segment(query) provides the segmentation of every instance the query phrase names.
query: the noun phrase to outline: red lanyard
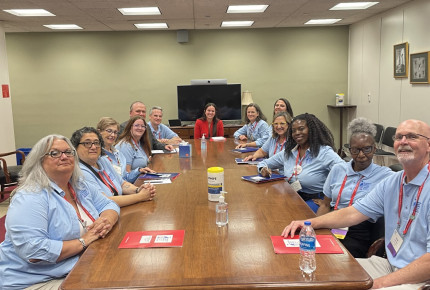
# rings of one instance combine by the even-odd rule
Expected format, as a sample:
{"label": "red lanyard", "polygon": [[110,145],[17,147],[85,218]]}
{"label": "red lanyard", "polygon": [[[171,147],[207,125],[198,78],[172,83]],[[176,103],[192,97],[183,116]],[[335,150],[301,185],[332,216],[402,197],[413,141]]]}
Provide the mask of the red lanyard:
{"label": "red lanyard", "polygon": [[142,152],[144,156],[147,156],[145,152],[140,145],[140,142],[138,143],[132,138],[133,143],[136,145],[137,149],[138,150]]}
{"label": "red lanyard", "polygon": [[[338,205],[340,201],[341,196],[346,182],[347,180],[347,176],[346,174],[340,189],[338,195],[336,203],[334,207],[334,210],[336,210],[338,209]],[[348,206],[351,206],[352,204],[358,189],[359,185],[361,181],[364,177],[365,176],[361,176],[356,184],[355,188],[354,189]]]}
{"label": "red lanyard", "polygon": [[[276,142],[276,143],[273,155],[275,155],[278,147],[280,145],[278,145],[279,143],[278,142],[280,138],[278,138]],[[286,140],[283,141],[285,142],[283,142],[281,147],[280,150],[281,151],[283,150],[283,146],[285,145]]]}
{"label": "red lanyard", "polygon": [[249,132],[250,136],[251,134],[250,138],[253,139],[253,134],[255,130],[258,123],[256,120],[255,123],[254,127],[250,126],[249,129],[250,127]]}
{"label": "red lanyard", "polygon": [[[121,166],[120,159],[119,158],[115,158],[117,162],[118,165]],[[111,158],[107,155],[106,156],[111,163],[113,164],[113,162]]]}
{"label": "red lanyard", "polygon": [[[107,187],[111,189],[111,192],[114,193],[116,193],[112,191],[115,190],[118,195],[118,191],[114,184],[110,178],[106,173],[104,170],[100,172],[98,172],[98,173],[101,178],[103,182]],[[107,182],[103,175],[104,175],[108,180]]]}
{"label": "red lanyard", "polygon": [[[289,183],[290,181],[294,175],[298,175],[297,172],[297,167],[299,159],[300,151],[300,145],[297,150],[297,154],[295,166],[293,170],[293,172],[289,179],[288,180]],[[306,154],[306,150],[305,153],[301,160],[300,161],[299,165],[301,166],[302,163],[305,158]]]}
{"label": "red lanyard", "polygon": [[[429,175],[430,171],[428,171],[425,179],[421,186],[419,187],[417,196],[414,208],[412,213],[403,232],[404,237],[408,231],[410,226],[412,222],[415,218],[416,213],[419,199],[425,183]],[[400,222],[402,206],[403,194],[403,181],[405,176],[405,172],[404,172],[401,179],[399,197],[398,216],[398,227],[400,227]]]}
{"label": "red lanyard", "polygon": [[161,138],[161,132],[158,132],[158,138],[157,137],[157,131],[153,131],[153,134],[156,139],[162,139]]}
{"label": "red lanyard", "polygon": [[[89,218],[94,222],[95,220],[92,216],[85,208],[80,202],[77,198],[76,192],[74,190],[70,184],[71,183],[68,183],[68,187],[71,193],[73,198],[76,202],[76,203],[80,205],[80,206]],[[76,212],[80,221],[83,222],[83,219],[82,219],[78,208],[78,211]],[[69,200],[68,202],[70,203]],[[67,199],[66,200],[67,202]]]}

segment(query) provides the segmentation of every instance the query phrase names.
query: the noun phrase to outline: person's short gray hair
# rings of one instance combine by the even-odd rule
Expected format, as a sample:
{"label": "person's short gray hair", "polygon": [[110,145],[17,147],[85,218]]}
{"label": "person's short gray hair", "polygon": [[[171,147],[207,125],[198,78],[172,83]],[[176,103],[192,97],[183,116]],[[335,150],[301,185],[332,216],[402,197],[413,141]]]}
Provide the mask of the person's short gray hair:
{"label": "person's short gray hair", "polygon": [[150,109],[149,114],[150,115],[152,115],[153,110],[160,110],[163,114],[163,110],[162,107],[158,106],[154,106]]}
{"label": "person's short gray hair", "polygon": [[54,141],[57,140],[63,140],[69,145],[70,149],[75,151],[74,159],[75,165],[70,182],[73,188],[80,188],[80,182],[82,182],[82,173],[79,167],[79,161],[76,150],[68,138],[61,135],[49,135],[39,140],[39,141],[35,144],[26,158],[20,173],[19,184],[18,189],[34,190],[35,191],[51,188],[51,181],[44,169],[42,165],[44,158],[48,158],[46,155],[50,150]]}
{"label": "person's short gray hair", "polygon": [[358,134],[366,134],[370,135],[374,139],[376,135],[377,132],[376,127],[371,121],[363,117],[359,117],[351,121],[348,126],[348,131],[351,137]]}

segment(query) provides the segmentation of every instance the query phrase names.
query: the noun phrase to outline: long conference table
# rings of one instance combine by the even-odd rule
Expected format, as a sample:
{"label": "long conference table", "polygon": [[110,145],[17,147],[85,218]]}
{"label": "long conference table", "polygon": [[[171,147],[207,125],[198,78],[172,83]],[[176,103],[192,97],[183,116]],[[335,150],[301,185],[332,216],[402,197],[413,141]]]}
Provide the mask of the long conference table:
{"label": "long conference table", "polygon": [[[192,158],[179,158],[178,154],[158,154],[152,157],[152,168],[158,172],[181,173],[171,184],[157,185],[157,195],[153,201],[144,202],[122,208],[118,223],[105,239],[99,240],[91,244],[62,284],[61,289],[247,289],[254,288],[289,289],[369,289],[372,285],[372,279],[342,245],[343,254],[316,254],[317,268],[312,276],[303,275],[299,267],[299,254],[275,254],[270,235],[280,235],[284,227],[293,220],[310,218],[316,216],[294,190],[284,180],[263,184],[256,184],[241,180],[241,176],[256,174],[256,167],[251,165],[236,165],[234,158],[248,155],[231,151],[236,145],[233,139],[228,139],[224,142],[207,142],[207,150],[202,152],[200,148],[200,140],[188,140],[192,146]],[[159,248],[119,249],[118,247],[127,232],[155,230],[185,230],[183,246],[174,248]],[[207,167],[222,166],[225,171],[225,178],[226,201],[229,205],[229,226],[219,228],[215,223],[215,202],[208,201],[207,192]],[[317,234],[330,234],[329,229],[317,230]]]}

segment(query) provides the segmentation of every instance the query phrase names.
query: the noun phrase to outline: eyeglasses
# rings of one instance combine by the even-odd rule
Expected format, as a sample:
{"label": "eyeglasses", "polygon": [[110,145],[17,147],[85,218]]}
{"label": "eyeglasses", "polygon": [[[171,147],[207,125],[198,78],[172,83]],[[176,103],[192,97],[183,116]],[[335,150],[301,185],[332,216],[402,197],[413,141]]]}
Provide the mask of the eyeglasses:
{"label": "eyeglasses", "polygon": [[141,128],[146,129],[147,126],[146,125],[134,124],[133,127],[137,128]]}
{"label": "eyeglasses", "polygon": [[366,146],[362,148],[358,148],[354,147],[349,148],[350,153],[354,155],[358,155],[361,150],[363,153],[364,154],[369,154],[373,151],[374,147],[375,146]]}
{"label": "eyeglasses", "polygon": [[277,126],[282,126],[282,127],[287,125],[287,123],[283,122],[279,123],[272,123],[272,125],[276,127]]}
{"label": "eyeglasses", "polygon": [[66,157],[71,157],[75,156],[75,150],[69,150],[63,151],[53,150],[45,154],[51,156],[53,158],[60,158],[63,153],[64,155],[65,153]]}
{"label": "eyeglasses", "polygon": [[120,132],[109,129],[104,130],[110,135],[112,134],[117,135],[118,135],[118,133]]}
{"label": "eyeglasses", "polygon": [[414,141],[418,139],[420,138],[418,137],[422,137],[428,140],[430,139],[429,137],[420,134],[414,133],[409,133],[404,135],[402,134],[397,134],[392,137],[394,141],[401,141],[403,138],[404,137],[409,141]]}
{"label": "eyeglasses", "polygon": [[89,142],[91,141],[88,141],[79,143],[78,144],[84,145],[84,147],[89,148],[91,148],[93,144],[96,148],[97,148],[101,147],[101,143],[99,141]]}

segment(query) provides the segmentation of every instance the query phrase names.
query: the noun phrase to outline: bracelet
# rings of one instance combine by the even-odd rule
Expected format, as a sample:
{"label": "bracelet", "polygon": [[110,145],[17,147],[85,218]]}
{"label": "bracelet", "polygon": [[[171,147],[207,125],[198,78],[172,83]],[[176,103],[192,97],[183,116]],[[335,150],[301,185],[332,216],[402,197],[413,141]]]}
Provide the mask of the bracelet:
{"label": "bracelet", "polygon": [[137,194],[139,191],[139,187],[136,187],[135,193]]}
{"label": "bracelet", "polygon": [[81,243],[84,250],[87,248],[86,244],[83,238],[80,238],[78,239],[80,243]]}

